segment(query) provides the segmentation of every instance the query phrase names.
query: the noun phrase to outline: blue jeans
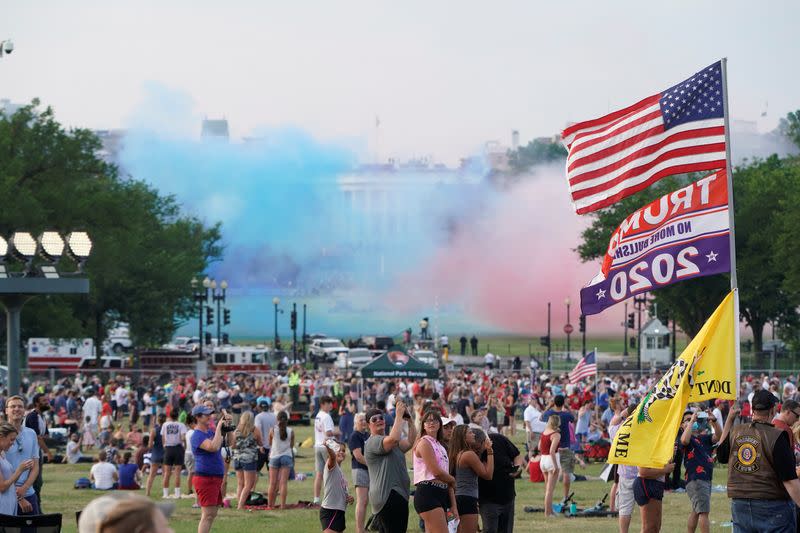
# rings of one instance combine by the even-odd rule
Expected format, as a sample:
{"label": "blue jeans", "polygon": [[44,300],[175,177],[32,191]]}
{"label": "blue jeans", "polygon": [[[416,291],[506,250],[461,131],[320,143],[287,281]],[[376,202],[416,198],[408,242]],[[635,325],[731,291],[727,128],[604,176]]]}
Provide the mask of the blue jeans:
{"label": "blue jeans", "polygon": [[796,523],[795,506],[792,500],[764,500],[742,499],[732,499],[731,508],[733,527],[733,533],[794,533],[796,529]]}

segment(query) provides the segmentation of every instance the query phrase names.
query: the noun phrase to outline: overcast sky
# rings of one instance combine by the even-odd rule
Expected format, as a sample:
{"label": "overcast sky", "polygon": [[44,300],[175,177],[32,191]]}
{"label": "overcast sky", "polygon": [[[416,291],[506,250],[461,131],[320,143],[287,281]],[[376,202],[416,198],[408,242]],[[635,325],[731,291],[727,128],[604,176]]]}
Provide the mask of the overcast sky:
{"label": "overcast sky", "polygon": [[[451,164],[491,139],[509,143],[511,129],[519,129],[523,141],[557,132],[569,121],[587,119],[664,89],[723,56],[728,56],[732,117],[758,121],[760,130],[770,130],[786,112],[800,107],[797,25],[800,3],[796,1],[639,2],[333,1],[91,1],[5,2],[0,20],[0,38],[14,38],[16,51],[0,60],[0,97],[23,103],[36,96],[54,107],[60,120],[71,125],[98,128],[126,127],[141,108],[145,83],[154,82],[191,97],[197,115],[227,116],[235,139],[263,126],[294,125],[322,139],[369,144],[366,153],[374,153],[375,116],[381,117],[379,153],[401,157],[430,154]],[[768,101],[768,115],[760,117]]]}

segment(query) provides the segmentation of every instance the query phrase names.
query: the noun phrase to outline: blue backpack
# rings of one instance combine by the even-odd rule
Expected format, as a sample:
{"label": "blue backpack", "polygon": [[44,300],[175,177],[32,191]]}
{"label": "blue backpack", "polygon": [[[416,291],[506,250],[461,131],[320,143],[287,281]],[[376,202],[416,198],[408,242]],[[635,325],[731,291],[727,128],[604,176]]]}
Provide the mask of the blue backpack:
{"label": "blue backpack", "polygon": [[88,489],[92,487],[91,481],[87,478],[84,477],[77,479],[74,485],[75,490],[76,489]]}

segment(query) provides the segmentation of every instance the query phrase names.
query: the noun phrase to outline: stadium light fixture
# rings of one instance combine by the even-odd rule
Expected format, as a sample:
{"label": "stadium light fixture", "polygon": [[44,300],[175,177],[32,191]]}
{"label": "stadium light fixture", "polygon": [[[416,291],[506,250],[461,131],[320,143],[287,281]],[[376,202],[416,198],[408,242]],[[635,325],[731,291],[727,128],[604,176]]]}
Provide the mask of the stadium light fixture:
{"label": "stadium light fixture", "polygon": [[10,243],[12,247],[12,254],[20,260],[26,263],[30,263],[32,259],[36,256],[38,248],[38,244],[29,232],[15,232],[10,239]]}
{"label": "stadium light fixture", "polygon": [[54,263],[58,261],[64,253],[65,245],[64,241],[59,233],[54,231],[45,231],[40,236],[38,240],[40,245],[39,252],[40,256],[49,262]]}
{"label": "stadium light fixture", "polygon": [[82,231],[70,232],[66,237],[66,241],[68,248],[68,253],[77,263],[83,263],[90,255],[92,248],[92,242],[87,233]]}

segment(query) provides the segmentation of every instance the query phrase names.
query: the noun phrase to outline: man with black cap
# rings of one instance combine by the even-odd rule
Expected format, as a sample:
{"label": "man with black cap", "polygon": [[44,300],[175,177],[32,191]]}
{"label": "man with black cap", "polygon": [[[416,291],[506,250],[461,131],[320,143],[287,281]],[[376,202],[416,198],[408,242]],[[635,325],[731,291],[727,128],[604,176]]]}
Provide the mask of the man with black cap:
{"label": "man with black cap", "polygon": [[259,403],[260,412],[255,416],[254,421],[255,425],[261,433],[263,442],[263,446],[259,448],[257,464],[257,472],[261,472],[264,465],[268,463],[271,443],[268,440],[270,430],[277,425],[277,419],[275,414],[271,412],[269,402],[265,400],[260,400]]}
{"label": "man with black cap", "polygon": [[731,510],[734,533],[794,532],[796,528],[795,504],[800,505],[800,481],[797,476],[793,454],[786,433],[771,424],[777,400],[771,392],[759,389],[752,397],[752,421],[730,429],[736,414],[730,413],[726,421],[717,455],[721,463],[729,463],[728,495],[731,500]]}

